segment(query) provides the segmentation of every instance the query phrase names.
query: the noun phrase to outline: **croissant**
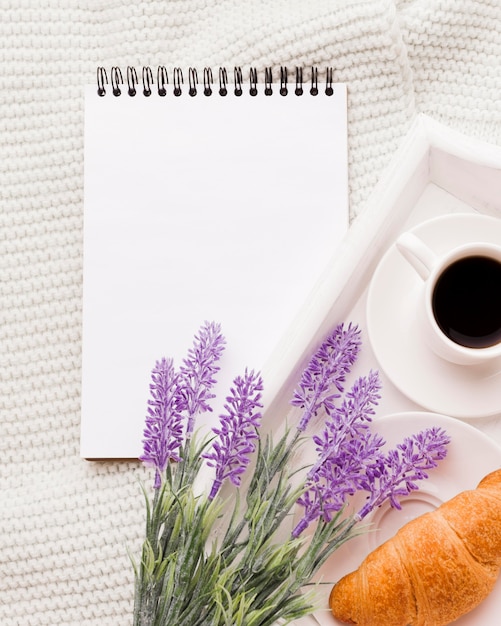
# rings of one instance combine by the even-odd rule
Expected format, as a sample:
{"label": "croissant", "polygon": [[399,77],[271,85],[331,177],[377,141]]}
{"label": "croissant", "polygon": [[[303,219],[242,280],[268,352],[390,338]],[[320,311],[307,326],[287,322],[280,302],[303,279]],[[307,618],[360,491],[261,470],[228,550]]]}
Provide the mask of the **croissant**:
{"label": "croissant", "polygon": [[360,626],[442,626],[448,624],[480,604],[492,591],[501,566],[501,468],[483,478],[476,489],[462,492],[432,512],[425,514],[406,524],[394,536],[368,555],[357,570],[341,578],[331,591],[329,602],[333,615],[343,622]]}

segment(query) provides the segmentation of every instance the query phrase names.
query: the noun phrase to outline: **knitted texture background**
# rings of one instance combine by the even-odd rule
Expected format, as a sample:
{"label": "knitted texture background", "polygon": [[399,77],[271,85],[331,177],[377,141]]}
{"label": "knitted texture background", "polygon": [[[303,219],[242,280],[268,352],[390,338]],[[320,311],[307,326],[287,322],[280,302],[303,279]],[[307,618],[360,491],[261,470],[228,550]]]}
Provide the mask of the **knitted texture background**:
{"label": "knitted texture background", "polygon": [[333,65],[336,79],[349,83],[349,137],[350,197],[352,217],[361,213],[372,189],[419,111],[468,134],[501,145],[501,3],[497,0],[236,0],[0,0],[0,287],[1,291],[0,490],[0,625],[119,626],[131,623],[133,579],[126,548],[137,553],[142,536],[144,505],[139,485],[144,470],[135,462],[88,463],[79,458],[83,188],[83,84],[95,81],[96,65],[228,66]]}

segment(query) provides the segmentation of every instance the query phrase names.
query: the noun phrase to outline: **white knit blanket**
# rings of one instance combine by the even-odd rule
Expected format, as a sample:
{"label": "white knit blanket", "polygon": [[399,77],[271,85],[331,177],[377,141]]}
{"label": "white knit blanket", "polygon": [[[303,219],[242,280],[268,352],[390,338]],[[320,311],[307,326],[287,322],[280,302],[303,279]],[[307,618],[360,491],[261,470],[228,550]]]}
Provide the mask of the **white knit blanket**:
{"label": "white knit blanket", "polygon": [[0,625],[119,626],[130,624],[134,582],[126,548],[137,553],[143,533],[144,504],[138,484],[144,470],[134,462],[89,463],[79,459],[83,182],[83,84],[95,81],[96,65],[232,66],[251,64],[257,67],[333,65],[336,80],[349,84],[349,163],[351,215],[361,214],[373,188],[417,114],[423,112],[469,135],[500,144],[501,136],[501,3],[496,0],[95,0],[0,0],[0,268],[1,310],[0,379]]}

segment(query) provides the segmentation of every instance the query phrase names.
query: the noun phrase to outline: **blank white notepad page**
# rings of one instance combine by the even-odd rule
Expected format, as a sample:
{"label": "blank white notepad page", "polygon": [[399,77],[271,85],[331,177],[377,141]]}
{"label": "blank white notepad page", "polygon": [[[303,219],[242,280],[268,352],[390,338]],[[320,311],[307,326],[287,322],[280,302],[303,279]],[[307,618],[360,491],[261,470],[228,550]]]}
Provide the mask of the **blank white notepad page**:
{"label": "blank white notepad page", "polygon": [[134,458],[140,455],[151,368],[160,357],[172,357],[179,366],[203,320],[220,322],[227,341],[211,420],[217,419],[233,377],[247,368],[261,370],[281,337],[287,331],[348,227],[346,123],[346,86],[334,84],[334,96],[252,96],[245,92],[240,96],[164,96],[98,96],[94,86],[87,87],[85,106],[85,188],[82,405],[81,455],[87,458]]}

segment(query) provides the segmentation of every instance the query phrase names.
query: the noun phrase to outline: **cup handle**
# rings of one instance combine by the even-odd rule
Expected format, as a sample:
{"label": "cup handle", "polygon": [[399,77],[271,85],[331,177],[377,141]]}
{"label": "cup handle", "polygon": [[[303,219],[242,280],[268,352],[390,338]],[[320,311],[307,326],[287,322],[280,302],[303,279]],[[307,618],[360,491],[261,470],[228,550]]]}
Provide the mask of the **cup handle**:
{"label": "cup handle", "polygon": [[431,271],[437,260],[436,256],[430,248],[425,244],[414,234],[410,232],[405,232],[396,240],[396,246],[399,251],[415,270],[423,280],[427,279]]}

